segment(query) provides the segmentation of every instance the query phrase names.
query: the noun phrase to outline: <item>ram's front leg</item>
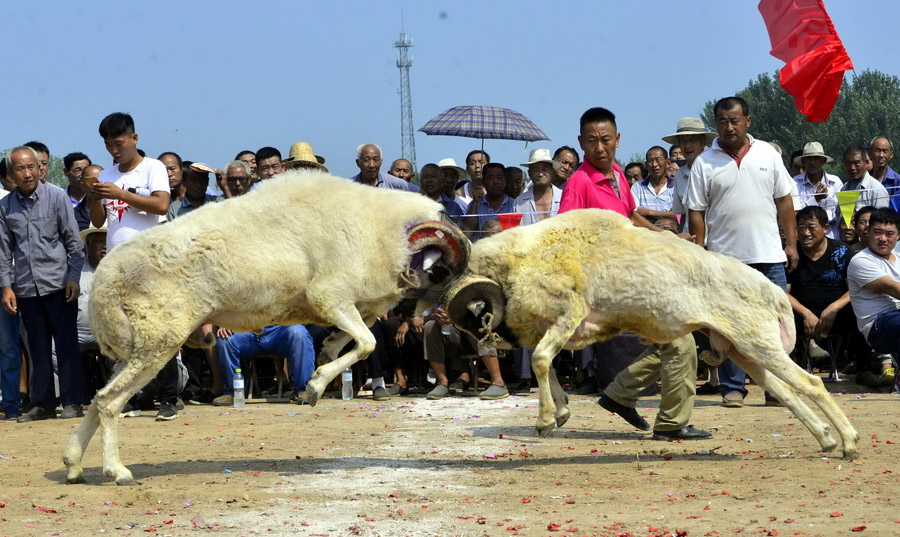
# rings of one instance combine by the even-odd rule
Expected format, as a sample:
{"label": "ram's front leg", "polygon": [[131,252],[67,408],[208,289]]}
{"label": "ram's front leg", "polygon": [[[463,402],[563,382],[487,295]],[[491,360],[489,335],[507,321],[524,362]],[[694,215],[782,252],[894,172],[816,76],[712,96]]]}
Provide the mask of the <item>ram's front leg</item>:
{"label": "ram's front leg", "polygon": [[532,359],[532,368],[539,385],[539,413],[536,428],[539,435],[546,438],[557,424],[561,425],[567,421],[569,414],[566,395],[562,392],[554,373],[551,375],[552,360],[559,352],[574,333],[577,326],[581,319],[575,320],[568,316],[563,315],[546,331],[535,349]]}
{"label": "ram's front leg", "polygon": [[[360,360],[366,359],[374,349],[376,342],[366,323],[361,317],[358,310],[351,304],[337,304],[331,308],[334,325],[344,333],[330,336],[323,353],[328,351],[333,357],[351,339],[355,341],[355,346],[348,352],[317,368],[307,385],[306,392],[310,405],[315,406],[319,398],[324,392],[327,385],[340,373]],[[372,318],[368,324],[375,323]]]}

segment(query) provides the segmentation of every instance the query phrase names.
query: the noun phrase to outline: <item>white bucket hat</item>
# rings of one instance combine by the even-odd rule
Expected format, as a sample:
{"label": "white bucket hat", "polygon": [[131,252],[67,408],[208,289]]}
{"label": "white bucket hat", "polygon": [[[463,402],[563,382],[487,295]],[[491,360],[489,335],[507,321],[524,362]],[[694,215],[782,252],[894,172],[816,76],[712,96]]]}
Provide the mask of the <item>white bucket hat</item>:
{"label": "white bucket hat", "polygon": [[539,162],[547,162],[552,164],[554,169],[559,169],[562,165],[557,161],[553,159],[549,149],[538,148],[540,149],[535,149],[530,152],[528,162],[522,163],[519,165],[526,167]]}
{"label": "white bucket hat", "polygon": [[453,158],[444,158],[436,164],[441,168],[451,168],[456,170],[458,174],[458,181],[462,181],[467,178],[467,174],[466,170],[458,166]]}
{"label": "white bucket hat", "polygon": [[793,163],[801,166],[803,157],[822,157],[826,159],[825,163],[832,162],[833,159],[825,154],[821,143],[817,142],[808,142],[804,147],[801,155],[794,158]]}
{"label": "white bucket hat", "polygon": [[678,144],[678,137],[688,135],[704,135],[706,139],[706,144],[710,145],[717,135],[715,132],[707,131],[702,122],[699,118],[689,117],[684,117],[678,121],[675,134],[673,133],[662,138],[664,142],[674,145]]}

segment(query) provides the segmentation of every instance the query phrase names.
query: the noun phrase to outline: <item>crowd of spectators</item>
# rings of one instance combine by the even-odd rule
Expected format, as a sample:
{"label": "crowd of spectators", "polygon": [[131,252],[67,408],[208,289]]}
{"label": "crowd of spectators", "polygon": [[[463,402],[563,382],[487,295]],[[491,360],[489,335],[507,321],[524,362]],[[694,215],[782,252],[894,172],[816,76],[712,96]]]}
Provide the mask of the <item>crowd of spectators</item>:
{"label": "crowd of spectators", "polygon": [[[497,163],[481,148],[467,153],[460,167],[451,156],[416,169],[402,157],[385,168],[381,147],[367,142],[356,148],[358,174],[348,179],[372,187],[404,190],[431,197],[474,243],[514,225],[531,225],[571,209],[594,208],[614,210],[650,231],[674,233],[705,248],[734,257],[762,272],[787,292],[796,315],[796,359],[807,367],[830,363],[831,375],[855,371],[858,382],[880,387],[893,386],[900,333],[900,267],[896,257],[900,202],[900,176],[890,166],[894,151],[889,138],[878,134],[869,144],[850,145],[843,154],[844,178],[824,171],[831,158],[817,141],[807,141],[785,161],[780,147],[751,137],[748,104],[734,97],[716,103],[716,132],[707,131],[698,118],[682,118],[675,131],[647,150],[645,160],[620,167],[615,158],[620,136],[613,113],[603,108],[589,109],[581,119],[578,140],[585,161],[573,146],[533,149],[525,163]],[[219,170],[171,152],[148,158],[139,148],[133,118],[118,112],[104,118],[98,130],[114,163],[105,170],[80,151],[64,156],[65,189],[46,182],[50,150],[38,141],[10,149],[0,163],[0,281],[3,309],[0,313],[0,388],[6,419],[24,422],[59,417],[75,418],[115,365],[98,353],[86,312],[93,273],[108,251],[144,230],[176,220],[205,205],[252,193],[257,184],[292,168],[327,171],[326,160],[304,142],[293,143],[286,158],[274,147],[240,151]],[[374,400],[385,400],[424,385],[428,399],[439,399],[478,385],[471,364],[479,360],[487,373],[481,399],[499,399],[530,388],[530,349],[514,349],[506,360],[454,326],[440,306],[423,313],[389,311],[370,328],[378,344],[366,368]],[[250,357],[273,354],[275,375],[289,383],[291,403],[307,403],[304,391],[329,328],[310,325],[264,327],[260,334],[238,333],[209,324],[201,329],[216,338],[216,346],[205,351],[183,349],[122,411],[131,417],[158,406],[157,421],[175,419],[183,402],[232,405],[234,370],[251,366]],[[662,438],[708,438],[688,423],[696,387],[697,349],[707,344],[699,333],[668,343],[634,349],[626,339],[559,356],[582,394],[597,393],[606,355],[631,347],[630,364],[610,383],[599,403],[641,429],[650,427],[633,409],[639,391],[660,380],[663,398],[654,432]],[[744,372],[729,361],[708,372],[700,393],[720,393],[724,406],[741,407],[746,393]],[[647,283],[649,289],[679,275],[670,267],[660,267],[660,281]]]}

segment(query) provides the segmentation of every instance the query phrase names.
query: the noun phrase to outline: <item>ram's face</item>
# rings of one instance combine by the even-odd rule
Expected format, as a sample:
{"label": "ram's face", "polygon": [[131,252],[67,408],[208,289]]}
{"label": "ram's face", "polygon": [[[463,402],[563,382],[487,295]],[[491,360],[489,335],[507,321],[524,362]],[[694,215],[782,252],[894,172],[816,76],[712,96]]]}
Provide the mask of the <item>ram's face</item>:
{"label": "ram's face", "polygon": [[409,261],[405,277],[410,287],[409,295],[418,298],[422,303],[416,310],[421,311],[437,304],[447,286],[465,270],[470,256],[470,243],[461,230],[451,223],[435,221],[419,223],[408,231],[408,241],[413,254]]}

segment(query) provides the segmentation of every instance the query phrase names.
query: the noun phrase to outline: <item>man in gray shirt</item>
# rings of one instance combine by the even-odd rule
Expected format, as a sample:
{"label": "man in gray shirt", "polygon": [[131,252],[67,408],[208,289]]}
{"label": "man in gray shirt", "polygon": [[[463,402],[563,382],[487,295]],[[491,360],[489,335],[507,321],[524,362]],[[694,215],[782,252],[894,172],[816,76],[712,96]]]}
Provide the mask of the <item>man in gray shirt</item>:
{"label": "man in gray shirt", "polygon": [[6,157],[7,170],[17,189],[0,201],[0,283],[3,308],[11,315],[21,312],[31,350],[32,410],[16,419],[19,423],[56,417],[56,403],[51,356],[51,337],[56,344],[60,393],[64,419],[83,416],[84,391],[82,367],[77,338],[77,299],[80,292],[79,281],[84,255],[72,206],[64,190],[40,183],[38,176],[39,167],[37,154],[30,148],[22,146],[8,150]]}

